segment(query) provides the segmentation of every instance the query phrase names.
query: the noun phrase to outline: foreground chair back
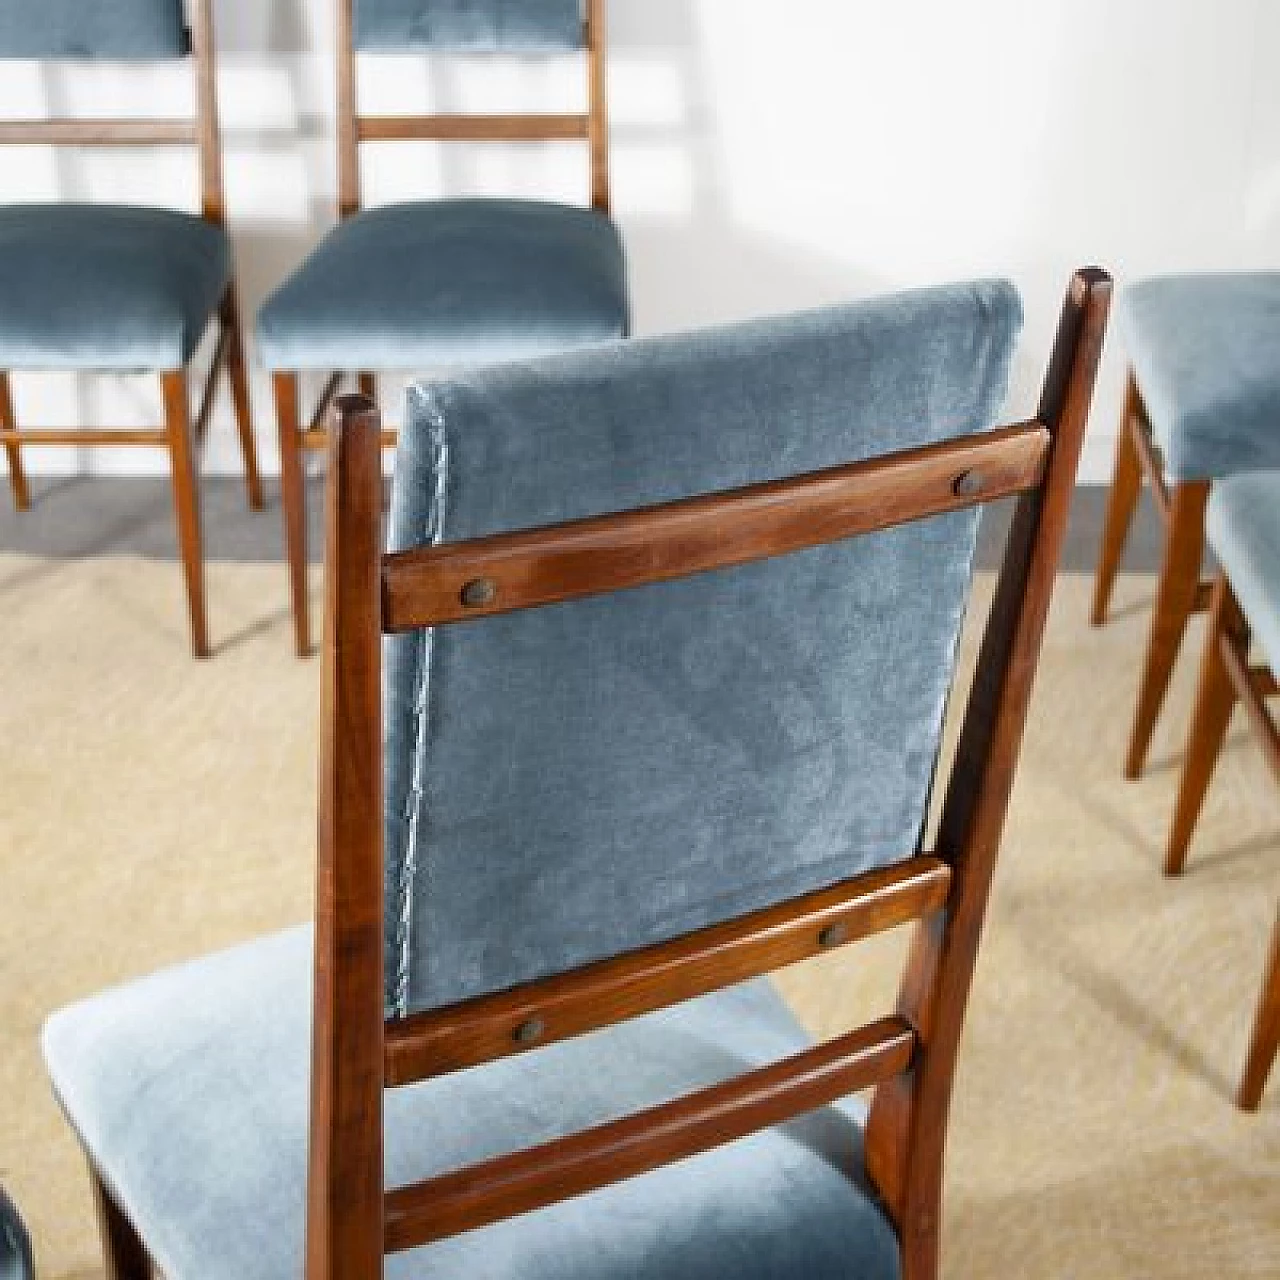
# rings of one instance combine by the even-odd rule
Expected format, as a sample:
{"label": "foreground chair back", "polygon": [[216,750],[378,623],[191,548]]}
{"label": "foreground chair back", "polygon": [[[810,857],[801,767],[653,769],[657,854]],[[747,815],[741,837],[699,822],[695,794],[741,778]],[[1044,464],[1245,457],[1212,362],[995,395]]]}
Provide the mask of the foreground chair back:
{"label": "foreground chair back", "polygon": [[[20,510],[30,505],[21,449],[23,445],[164,447],[170,455],[178,531],[187,588],[193,652],[201,658],[209,653],[197,478],[199,448],[212,412],[218,375],[224,364],[228,370],[250,502],[256,509],[262,504],[251,418],[248,382],[224,214],[220,145],[217,116],[211,0],[192,0],[189,30],[181,0],[112,0],[86,5],[79,0],[7,0],[0,8],[0,59],[157,61],[192,56],[197,90],[195,119],[67,119],[0,122],[0,145],[195,146],[200,161],[201,217],[133,206],[19,205],[0,207],[0,440],[4,441],[13,493]],[[18,429],[9,382],[10,370],[159,371],[165,420],[163,429]],[[216,311],[220,326],[219,343],[194,423],[190,415],[187,365]]]}
{"label": "foreground chair back", "polygon": [[[285,531],[298,653],[310,652],[305,503],[301,450],[327,446],[326,414],[346,375],[358,374],[361,391],[373,397],[378,373],[427,370],[535,356],[625,336],[630,326],[622,242],[610,214],[604,0],[473,0],[462,6],[447,0],[338,0],[338,226],[263,306],[258,321],[258,349],[273,378],[281,447]],[[358,56],[391,53],[558,55],[581,53],[587,72],[587,110],[577,113],[369,115],[358,105]],[[590,167],[590,208],[542,200],[438,198],[362,209],[361,145],[410,141],[535,143],[576,140],[586,144]],[[299,373],[320,373],[327,379],[313,413],[299,409]]]}
{"label": "foreground chair back", "polygon": [[[1001,282],[951,287],[694,336],[630,343],[418,386],[398,453],[389,554],[382,551],[380,421],[367,399],[340,400],[330,460],[319,855],[312,1026],[305,1019],[310,936],[286,934],[146,980],[56,1015],[45,1036],[52,1077],[95,1167],[118,1260],[152,1256],[171,1280],[298,1275],[317,1280],[466,1276],[611,1280],[624,1276],[927,1278],[936,1274],[943,1152],[954,1060],[1068,509],[1108,303],[1107,277],[1089,270],[1073,279],[1037,418],[994,429],[1020,317],[1016,292]],[[896,1010],[815,1047],[759,975],[915,920],[916,939]],[[1017,508],[934,837],[925,828],[982,505],[1017,494]],[[875,1086],[869,1117],[848,1095]]]}

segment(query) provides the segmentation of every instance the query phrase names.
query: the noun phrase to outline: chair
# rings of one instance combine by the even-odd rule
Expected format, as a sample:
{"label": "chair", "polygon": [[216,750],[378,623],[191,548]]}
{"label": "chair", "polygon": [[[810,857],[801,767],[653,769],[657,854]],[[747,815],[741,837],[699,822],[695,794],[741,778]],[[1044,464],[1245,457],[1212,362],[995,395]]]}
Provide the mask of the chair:
{"label": "chair", "polygon": [[[578,0],[373,0],[338,0],[338,147],[339,225],[260,310],[257,346],[272,374],[281,445],[282,495],[298,655],[311,651],[302,449],[326,447],[325,415],[345,372],[359,371],[360,389],[372,397],[377,374],[524,358],[625,336],[630,328],[625,265],[619,234],[610,217],[605,58],[604,0],[587,0],[585,25]],[[358,110],[356,53],[409,52],[546,54],[586,50],[590,110],[580,115],[479,115],[368,116]],[[591,208],[538,201],[499,199],[441,199],[397,204],[361,211],[360,144],[409,140],[515,141],[585,140],[591,156]],[[328,379],[305,431],[299,410],[299,372],[322,372]]]}
{"label": "chair", "polygon": [[1103,624],[1144,476],[1165,528],[1165,544],[1138,701],[1126,756],[1125,777],[1140,777],[1190,614],[1208,605],[1210,584],[1201,581],[1205,507],[1211,481],[1234,472],[1280,465],[1280,369],[1274,356],[1280,337],[1280,272],[1157,277],[1137,283],[1122,294],[1117,315],[1129,347],[1130,365],[1120,423],[1117,455],[1096,579],[1092,615],[1094,626]]}
{"label": "chair", "polygon": [[29,1236],[17,1210],[2,1188],[0,1188],[0,1280],[34,1280],[34,1267]]}
{"label": "chair", "polygon": [[[397,453],[388,554],[382,554],[379,419],[368,399],[340,399],[329,469],[317,923],[128,985],[54,1015],[44,1033],[51,1078],[99,1179],[117,1277],[137,1277],[148,1253],[169,1278],[552,1277],[910,1277],[936,1276],[943,1149],[954,1059],[1073,483],[1108,301],[1108,279],[1095,269],[1074,278],[1037,419],[992,430],[1020,318],[1016,293],[1002,282],[956,286],[681,338],[637,341],[418,386]],[[759,975],[909,921],[919,921],[897,1012],[815,1047]],[[926,847],[925,824],[982,504],[1021,495],[935,837]],[[876,1085],[870,1113],[848,1096]]]}
{"label": "chair", "polygon": [[[194,56],[197,118],[0,121],[0,145],[151,146],[194,145],[199,153],[202,212],[199,217],[165,209],[113,205],[27,204],[0,207],[0,437],[6,449],[11,487],[19,510],[30,505],[20,446],[159,446],[169,450],[179,539],[188,596],[192,649],[197,658],[209,655],[196,458],[212,412],[218,373],[228,369],[250,505],[262,507],[246,370],[228,238],[225,231],[210,0],[193,0],[191,31],[186,28],[181,0],[109,0],[89,6],[76,0],[8,0],[0,9],[0,58],[155,60]],[[8,379],[13,370],[159,372],[165,421],[163,429],[19,429]],[[221,333],[194,424],[188,402],[188,364],[216,312]]]}
{"label": "chair", "polygon": [[[1280,656],[1280,471],[1237,474],[1216,482],[1207,509],[1208,540],[1222,568],[1216,581],[1194,717],[1165,865],[1167,875],[1182,873],[1191,839],[1236,701],[1243,705],[1262,742],[1270,764],[1280,778],[1280,730],[1266,708],[1266,698],[1278,692],[1274,673]],[[1242,1109],[1257,1109],[1280,1039],[1280,929],[1278,925],[1238,1100]],[[1250,637],[1255,637],[1268,665],[1250,666]]]}

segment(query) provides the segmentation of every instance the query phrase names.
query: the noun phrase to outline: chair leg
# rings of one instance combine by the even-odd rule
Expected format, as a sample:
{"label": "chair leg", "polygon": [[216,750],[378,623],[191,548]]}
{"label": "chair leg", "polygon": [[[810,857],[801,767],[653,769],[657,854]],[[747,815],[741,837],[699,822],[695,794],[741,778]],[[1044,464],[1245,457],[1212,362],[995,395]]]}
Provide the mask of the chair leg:
{"label": "chair leg", "polygon": [[228,337],[227,366],[243,463],[249,504],[253,510],[262,510],[263,497],[254,437],[249,382],[238,303],[234,285],[229,285],[220,308],[221,323]]}
{"label": "chair leg", "polygon": [[1091,616],[1092,625],[1099,626],[1105,622],[1116,577],[1141,489],[1141,468],[1132,433],[1137,427],[1137,417],[1143,411],[1134,379],[1131,373],[1128,378],[1119,428],[1116,461],[1109,497],[1100,556],[1096,574]]}
{"label": "chair leg", "polygon": [[197,658],[207,658],[210,652],[207,628],[197,462],[190,422],[187,375],[182,370],[161,374],[172,474],[172,481],[180,547],[188,596],[193,654]]}
{"label": "chair leg", "polygon": [[376,402],[378,385],[376,373],[364,372],[358,375],[358,386],[360,394]]}
{"label": "chair leg", "polygon": [[[6,441],[5,446],[11,487],[16,507],[20,511],[28,510],[30,506],[29,490],[19,444],[15,441]],[[0,372],[0,428],[15,430],[17,425],[13,409],[8,376],[6,372]]]}
{"label": "chair leg", "polygon": [[1212,610],[1201,669],[1200,682],[1174,820],[1166,852],[1165,875],[1180,875],[1185,865],[1189,845],[1226,733],[1236,699],[1236,694],[1222,659],[1220,645],[1224,637],[1237,632],[1244,624],[1225,578],[1220,577],[1215,586]]}
{"label": "chair leg", "polygon": [[119,1208],[97,1174],[91,1170],[91,1177],[106,1268],[106,1280],[151,1280],[153,1273],[152,1263],[145,1247],[129,1220]]}
{"label": "chair leg", "polygon": [[1238,1106],[1245,1111],[1258,1110],[1268,1076],[1280,1049],[1280,916],[1278,916],[1273,936],[1245,1068],[1237,1097]]}
{"label": "chair leg", "polygon": [[302,451],[298,410],[298,379],[297,374],[278,372],[272,376],[280,441],[282,502],[297,654],[304,658],[311,653],[307,562],[306,499],[301,455]]}
{"label": "chair leg", "polygon": [[1208,482],[1202,481],[1174,485],[1171,494],[1170,517],[1142,681],[1125,766],[1125,777],[1132,780],[1141,776],[1155,726],[1189,618],[1194,609],[1200,578],[1204,539],[1204,512],[1208,494]]}

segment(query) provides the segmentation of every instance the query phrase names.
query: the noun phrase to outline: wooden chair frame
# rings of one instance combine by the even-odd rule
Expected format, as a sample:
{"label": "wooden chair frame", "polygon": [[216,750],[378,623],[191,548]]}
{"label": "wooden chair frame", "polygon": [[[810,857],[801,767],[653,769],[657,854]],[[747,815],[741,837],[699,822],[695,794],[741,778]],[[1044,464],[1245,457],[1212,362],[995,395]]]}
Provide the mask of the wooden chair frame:
{"label": "wooden chair frame", "polygon": [[[165,427],[113,429],[87,428],[19,429],[13,407],[8,371],[0,370],[0,440],[4,443],[14,499],[19,511],[30,508],[29,490],[21,456],[21,445],[88,447],[121,446],[161,447],[169,450],[176,517],[189,606],[192,650],[197,659],[209,656],[198,479],[198,453],[211,418],[219,372],[227,367],[250,506],[260,510],[263,503],[253,430],[248,375],[235,280],[230,281],[218,307],[219,338],[198,409],[191,415],[187,368],[160,371]],[[143,146],[195,146],[199,159],[202,217],[219,226],[225,225],[221,148],[217,106],[215,52],[211,0],[190,0],[190,39],[196,86],[196,117],[189,119],[49,119],[0,122],[0,145]]]}
{"label": "wooden chair frame", "polygon": [[[1214,585],[1208,636],[1202,661],[1197,701],[1177,804],[1166,853],[1165,873],[1174,877],[1184,870],[1190,842],[1237,700],[1244,706],[1273,772],[1280,781],[1280,731],[1265,702],[1279,691],[1275,675],[1268,666],[1249,664],[1250,630],[1226,576],[1220,572]],[[1280,923],[1278,919],[1237,1102],[1242,1109],[1255,1110],[1259,1106],[1266,1080],[1280,1047]]]}
{"label": "wooden chair frame", "polygon": [[1120,421],[1115,469],[1109,497],[1090,620],[1096,626],[1105,623],[1116,576],[1145,477],[1165,530],[1165,542],[1139,695],[1126,756],[1125,777],[1133,781],[1142,775],[1153,734],[1190,616],[1208,607],[1211,584],[1200,579],[1204,550],[1204,516],[1209,490],[1209,481],[1168,482],[1133,370],[1129,370]]}
{"label": "wooden chair frame", "polygon": [[[773,483],[533,530],[392,554],[382,553],[380,422],[369,399],[346,396],[337,403],[329,471],[312,1086],[306,1280],[376,1280],[386,1252],[404,1250],[567,1198],[708,1149],[869,1086],[877,1086],[866,1136],[868,1169],[899,1232],[906,1280],[936,1276],[945,1127],[960,1031],[1066,521],[1110,299],[1106,273],[1087,268],[1072,279],[1036,419],[1006,428]],[[769,557],[1014,495],[1018,504],[932,852],[738,919],[544,980],[396,1021],[384,1022],[381,643],[384,634],[535,607]],[[896,1013],[767,1067],[596,1128],[399,1189],[383,1187],[383,1090],[551,1043],[741,981],[910,921],[919,922]],[[140,1280],[145,1248],[103,1191],[104,1232],[117,1280]]]}
{"label": "wooden chair frame", "polygon": [[[353,0],[338,0],[337,67],[337,150],[339,218],[343,220],[361,211],[360,145],[365,143],[399,141],[482,142],[584,141],[589,147],[591,207],[604,214],[610,212],[610,186],[605,52],[606,48],[605,0],[587,0],[583,42],[588,78],[588,111],[578,114],[521,114],[501,115],[441,114],[410,116],[362,115],[358,108],[357,56],[353,36]],[[327,415],[349,371],[336,371],[328,377],[304,428],[300,408],[299,375],[291,370],[273,373],[273,387],[280,441],[284,519],[297,652],[303,658],[311,652],[310,606],[307,582],[306,500],[302,459],[303,450],[322,450],[328,447]],[[359,391],[370,399],[376,399],[376,373],[357,372]],[[394,447],[396,431],[383,429],[383,445]]]}

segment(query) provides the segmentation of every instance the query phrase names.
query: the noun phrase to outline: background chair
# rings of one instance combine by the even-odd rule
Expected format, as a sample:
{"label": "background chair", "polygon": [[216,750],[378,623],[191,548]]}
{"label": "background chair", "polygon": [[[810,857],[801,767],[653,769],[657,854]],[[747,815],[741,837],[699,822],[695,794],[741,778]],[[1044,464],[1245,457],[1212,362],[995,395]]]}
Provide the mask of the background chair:
{"label": "background chair", "polygon": [[[1274,673],[1280,656],[1280,471],[1234,475],[1216,483],[1208,504],[1208,539],[1220,563],[1189,746],[1164,868],[1170,876],[1183,872],[1190,842],[1236,701],[1244,705],[1265,749],[1269,763],[1280,778],[1280,733],[1264,701],[1278,690]],[[1280,932],[1278,928],[1264,983],[1250,1050],[1238,1097],[1240,1107],[1256,1110],[1280,1041]],[[1250,666],[1249,648],[1254,635],[1269,665]]]}
{"label": "background chair", "polygon": [[1201,582],[1205,508],[1211,480],[1233,472],[1280,465],[1280,273],[1167,276],[1140,282],[1122,293],[1118,317],[1129,347],[1130,367],[1120,425],[1117,456],[1096,580],[1092,622],[1099,626],[1104,620],[1144,476],[1165,527],[1165,544],[1141,685],[1125,765],[1125,777],[1140,777],[1189,616],[1208,603],[1209,585]]}
{"label": "background chair", "polygon": [[[281,447],[282,493],[298,653],[310,652],[305,506],[301,449],[325,447],[324,416],[345,371],[360,371],[360,389],[373,395],[374,374],[530,357],[626,335],[629,324],[624,258],[620,238],[610,218],[605,69],[604,0],[588,0],[585,26],[579,0],[481,0],[462,6],[440,0],[338,0],[338,157],[340,225],[261,309],[257,337],[263,362],[272,370]],[[501,115],[366,116],[358,112],[356,52],[562,52],[584,49],[589,76],[589,111],[578,115]],[[542,141],[580,138],[590,145],[591,209],[520,200],[439,200],[392,205],[361,212],[359,145],[373,140]],[[299,413],[298,371],[322,371],[329,379],[306,431]]]}
{"label": "background chair", "polygon": [[[946,1115],[964,1010],[1072,489],[1109,296],[1106,276],[1093,270],[1074,279],[1037,419],[992,431],[1020,318],[1016,293],[1000,282],[958,286],[677,339],[636,342],[419,387],[397,455],[389,555],[382,555],[380,428],[369,401],[344,398],[330,456],[318,907],[315,938],[301,929],[155,976],[54,1015],[44,1040],[54,1083],[99,1177],[116,1276],[139,1276],[148,1253],[171,1280],[220,1275],[321,1278],[424,1277],[878,1277],[935,1275]],[[910,920],[920,921],[897,1012],[825,1044],[810,1044],[760,974]],[[982,503],[1021,494],[938,827],[927,853],[925,826]],[[877,1084],[869,1117],[847,1095]]]}
{"label": "background chair", "polygon": [[[262,506],[238,308],[224,218],[210,0],[193,0],[191,29],[186,28],[181,0],[108,0],[88,6],[77,0],[8,0],[0,9],[0,58],[159,60],[194,55],[197,108],[195,120],[52,120],[0,122],[0,144],[195,145],[199,155],[202,212],[199,217],[164,209],[114,205],[28,204],[0,207],[0,437],[5,447],[14,499],[21,510],[30,505],[21,445],[160,446],[169,450],[180,546],[188,594],[192,647],[197,658],[209,655],[197,476],[199,447],[212,412],[218,372],[227,365],[251,506]],[[9,370],[159,371],[165,419],[164,429],[18,429],[7,375]],[[187,366],[216,312],[221,332],[201,405],[191,421]]]}

